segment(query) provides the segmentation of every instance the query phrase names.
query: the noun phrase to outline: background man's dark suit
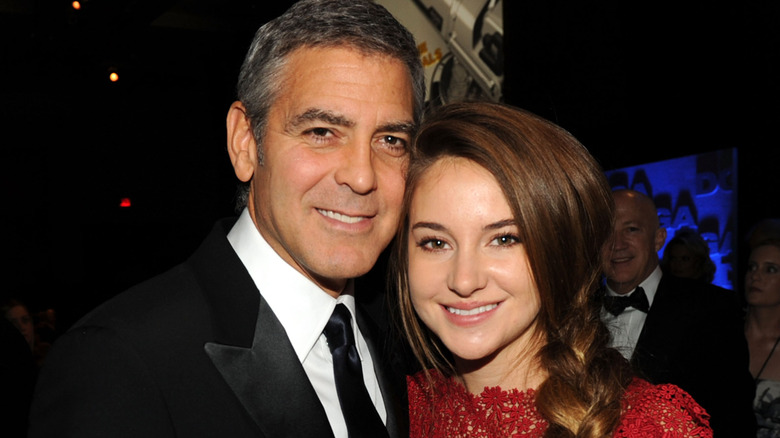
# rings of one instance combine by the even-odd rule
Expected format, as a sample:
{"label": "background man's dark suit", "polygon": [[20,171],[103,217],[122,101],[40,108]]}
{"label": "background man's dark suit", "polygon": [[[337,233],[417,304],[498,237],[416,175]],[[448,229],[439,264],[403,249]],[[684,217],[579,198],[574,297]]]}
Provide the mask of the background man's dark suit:
{"label": "background man's dark suit", "polygon": [[[31,437],[74,436],[97,436],[111,430],[111,437],[314,437],[333,436],[326,414],[279,322],[265,302],[226,237],[233,221],[219,222],[192,258],[170,271],[128,291],[89,314],[58,340],[48,356],[59,367],[41,375],[33,407]],[[358,313],[358,322],[375,360],[376,373],[387,409],[390,437],[406,436],[408,424],[403,376],[392,377],[386,367],[381,366],[383,349],[370,322]],[[66,395],[68,404],[59,402]]]}
{"label": "background man's dark suit", "polygon": [[685,390],[712,415],[711,424],[717,438],[746,437],[755,436],[756,426],[752,406],[755,389],[748,367],[749,358],[746,340],[743,335],[743,322],[741,308],[736,295],[732,292],[709,284],[687,279],[678,279],[667,274],[662,277],[632,358],[634,368],[654,383],[673,383]]}

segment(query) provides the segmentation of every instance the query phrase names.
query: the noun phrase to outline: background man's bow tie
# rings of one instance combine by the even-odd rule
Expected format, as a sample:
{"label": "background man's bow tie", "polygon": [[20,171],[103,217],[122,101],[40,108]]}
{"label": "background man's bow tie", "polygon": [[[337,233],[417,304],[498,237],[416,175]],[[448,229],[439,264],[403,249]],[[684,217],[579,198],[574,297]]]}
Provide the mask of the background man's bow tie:
{"label": "background man's bow tie", "polygon": [[646,313],[649,309],[649,303],[646,295],[644,291],[641,287],[637,287],[634,292],[627,296],[614,296],[606,295],[604,298],[604,306],[607,311],[616,316],[620,314],[629,306]]}

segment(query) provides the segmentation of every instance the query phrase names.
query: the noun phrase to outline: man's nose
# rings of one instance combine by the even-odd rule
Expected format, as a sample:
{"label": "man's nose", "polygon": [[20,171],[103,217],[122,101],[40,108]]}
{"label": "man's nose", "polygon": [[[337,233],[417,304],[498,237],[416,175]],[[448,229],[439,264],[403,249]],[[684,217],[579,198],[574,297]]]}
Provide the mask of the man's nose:
{"label": "man's nose", "polygon": [[354,192],[360,194],[367,194],[377,188],[377,179],[373,161],[374,157],[370,142],[360,142],[356,141],[347,147],[343,148],[340,164],[335,174],[336,182],[341,185],[346,185]]}

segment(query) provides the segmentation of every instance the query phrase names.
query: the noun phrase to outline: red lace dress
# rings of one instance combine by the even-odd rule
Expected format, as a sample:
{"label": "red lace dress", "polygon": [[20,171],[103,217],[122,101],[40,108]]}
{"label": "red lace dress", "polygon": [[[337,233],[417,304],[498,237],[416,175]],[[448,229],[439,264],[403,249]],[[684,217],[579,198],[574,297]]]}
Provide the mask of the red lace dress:
{"label": "red lace dress", "polygon": [[[493,438],[502,437],[542,437],[547,428],[547,424],[537,411],[534,402],[535,393],[532,389],[522,392],[517,390],[503,391],[499,387],[487,388],[479,395],[471,395],[464,386],[454,380],[433,372],[434,392],[442,396],[432,397],[429,390],[430,386],[422,372],[408,378],[408,386],[410,413],[410,434],[411,438],[426,437],[432,438],[475,437]],[[712,431],[709,426],[709,415],[685,392],[675,385],[653,385],[641,379],[635,379],[625,393],[623,403],[623,415],[613,438],[680,438],[687,437],[712,438]]]}

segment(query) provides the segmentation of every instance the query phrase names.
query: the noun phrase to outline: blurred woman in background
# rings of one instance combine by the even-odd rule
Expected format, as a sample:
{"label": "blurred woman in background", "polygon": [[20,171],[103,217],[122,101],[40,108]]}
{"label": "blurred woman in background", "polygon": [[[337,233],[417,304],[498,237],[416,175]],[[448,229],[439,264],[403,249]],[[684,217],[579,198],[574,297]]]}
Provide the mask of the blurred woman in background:
{"label": "blurred woman in background", "polygon": [[745,296],[748,307],[745,329],[750,355],[750,369],[756,381],[757,388],[754,408],[758,424],[758,438],[780,437],[780,351],[777,351],[780,340],[780,239],[771,239],[758,243],[751,251],[748,261],[748,269],[745,279]]}
{"label": "blurred woman in background", "polygon": [[666,245],[660,265],[663,272],[678,277],[695,279],[709,283],[715,279],[716,266],[710,256],[710,247],[697,231],[687,228],[681,228]]}

